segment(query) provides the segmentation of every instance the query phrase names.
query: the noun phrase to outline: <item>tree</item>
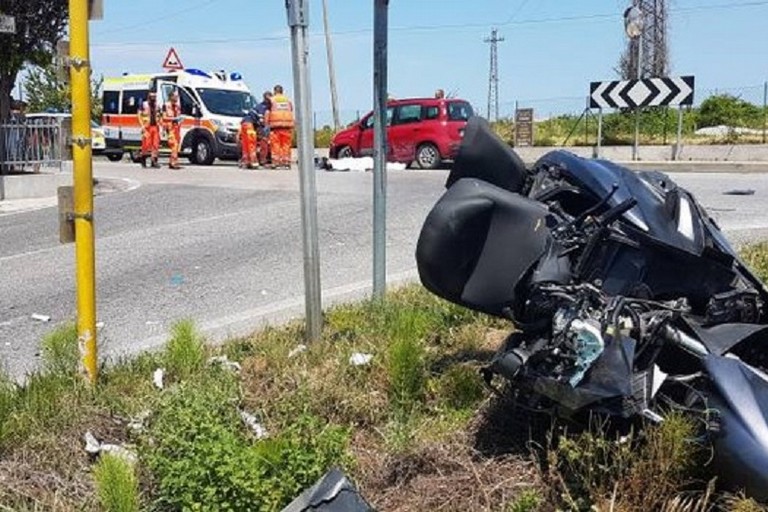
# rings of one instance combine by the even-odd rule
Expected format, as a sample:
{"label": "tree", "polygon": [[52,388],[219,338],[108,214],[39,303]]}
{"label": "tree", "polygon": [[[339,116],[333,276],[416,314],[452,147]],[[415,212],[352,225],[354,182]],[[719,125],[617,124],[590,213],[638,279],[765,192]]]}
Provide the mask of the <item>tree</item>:
{"label": "tree", "polygon": [[[27,94],[28,108],[29,112],[41,112],[53,109],[60,112],[71,112],[71,89],[68,83],[61,80],[54,65],[48,65],[31,69],[24,83],[24,88]],[[100,119],[102,110],[100,94],[103,79],[91,80],[91,88],[92,94],[91,103],[92,109],[91,116],[95,121]]]}
{"label": "tree", "polygon": [[68,17],[68,0],[0,0],[0,12],[15,17],[16,34],[0,34],[0,123],[8,119],[10,115],[11,94],[18,74],[25,64],[46,65],[50,63],[57,43],[64,33]]}
{"label": "tree", "polygon": [[707,127],[724,125],[731,127],[755,127],[759,125],[761,120],[761,110],[756,106],[737,97],[727,94],[711,96],[702,102],[698,112],[698,125],[701,127]]}

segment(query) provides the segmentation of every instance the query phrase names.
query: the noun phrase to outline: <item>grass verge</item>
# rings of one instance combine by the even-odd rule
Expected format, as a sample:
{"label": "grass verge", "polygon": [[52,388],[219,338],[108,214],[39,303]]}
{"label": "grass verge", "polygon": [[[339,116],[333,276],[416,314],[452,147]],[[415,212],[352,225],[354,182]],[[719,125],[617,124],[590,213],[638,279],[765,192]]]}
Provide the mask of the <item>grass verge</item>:
{"label": "grass verge", "polygon": [[[716,494],[707,478],[699,476],[702,452],[690,442],[693,427],[679,416],[662,426],[618,437],[599,426],[577,433],[566,433],[515,408],[507,398],[492,396],[483,384],[478,371],[494,354],[509,326],[439,300],[417,285],[391,292],[386,301],[338,306],[326,312],[323,340],[304,348],[300,323],[270,328],[215,349],[208,347],[191,321],[174,324],[166,349],[104,368],[99,386],[90,390],[75,376],[78,343],[70,325],[44,340],[45,367],[22,387],[0,380],[0,503],[9,510],[239,510],[278,511],[334,465],[346,469],[375,508],[384,511],[425,511],[664,510],[668,511],[761,510],[752,500]],[[136,456],[135,466],[111,455],[91,456],[84,449],[83,435],[89,431],[101,442],[122,446]],[[166,369],[162,389],[152,382],[157,368]],[[530,449],[535,440],[544,448]]]}

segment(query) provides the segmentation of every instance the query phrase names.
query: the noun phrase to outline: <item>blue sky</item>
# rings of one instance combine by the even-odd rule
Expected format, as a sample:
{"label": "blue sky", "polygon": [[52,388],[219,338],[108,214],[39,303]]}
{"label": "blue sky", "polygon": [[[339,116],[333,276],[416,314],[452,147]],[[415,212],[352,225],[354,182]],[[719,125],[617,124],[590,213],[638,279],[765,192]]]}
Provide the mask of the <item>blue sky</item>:
{"label": "blue sky", "polygon": [[[506,39],[499,48],[501,114],[512,111],[515,100],[537,109],[537,117],[553,112],[578,111],[584,103],[590,81],[616,78],[614,69],[625,42],[621,15],[630,0],[390,0],[390,93],[397,97],[430,95],[438,86],[467,99],[484,112],[487,103],[488,45],[483,42],[495,25]],[[175,47],[186,67],[240,71],[255,93],[280,82],[293,90],[288,32],[283,0],[106,0],[105,19],[91,24],[92,61],[95,73],[110,76],[126,72],[158,72],[169,46]],[[698,99],[715,90],[732,92],[752,101],[762,101],[762,83],[768,79],[768,0],[671,0],[670,39],[673,74],[696,75]],[[341,110],[345,119],[353,118],[356,110],[367,111],[371,106],[373,0],[328,0],[333,36]],[[313,105],[321,122],[329,120],[330,100],[322,25],[321,0],[311,0],[310,46]]]}

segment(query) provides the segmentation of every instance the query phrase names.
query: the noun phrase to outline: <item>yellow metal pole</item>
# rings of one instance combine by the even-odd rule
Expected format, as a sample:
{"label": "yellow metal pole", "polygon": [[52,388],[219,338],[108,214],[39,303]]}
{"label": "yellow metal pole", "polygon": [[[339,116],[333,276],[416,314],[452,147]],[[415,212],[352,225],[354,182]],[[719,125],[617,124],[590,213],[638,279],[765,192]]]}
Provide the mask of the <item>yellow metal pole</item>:
{"label": "yellow metal pole", "polygon": [[82,358],[82,370],[91,384],[96,384],[98,367],[97,362],[95,277],[95,253],[93,207],[92,155],[91,146],[91,106],[89,36],[89,0],[69,0],[70,33],[70,70],[72,98],[72,146],[73,156],[75,245],[76,250],[77,326],[79,345]]}

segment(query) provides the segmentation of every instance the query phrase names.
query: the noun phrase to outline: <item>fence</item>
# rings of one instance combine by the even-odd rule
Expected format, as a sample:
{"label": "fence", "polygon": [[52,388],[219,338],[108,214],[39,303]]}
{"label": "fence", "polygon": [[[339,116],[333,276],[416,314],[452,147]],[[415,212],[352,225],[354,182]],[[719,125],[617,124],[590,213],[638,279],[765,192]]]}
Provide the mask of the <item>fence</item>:
{"label": "fence", "polygon": [[41,168],[61,168],[62,160],[66,159],[68,151],[67,140],[69,132],[69,119],[39,119],[35,118],[0,125],[0,173],[19,172],[39,172]]}

